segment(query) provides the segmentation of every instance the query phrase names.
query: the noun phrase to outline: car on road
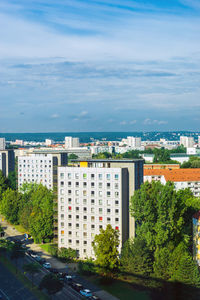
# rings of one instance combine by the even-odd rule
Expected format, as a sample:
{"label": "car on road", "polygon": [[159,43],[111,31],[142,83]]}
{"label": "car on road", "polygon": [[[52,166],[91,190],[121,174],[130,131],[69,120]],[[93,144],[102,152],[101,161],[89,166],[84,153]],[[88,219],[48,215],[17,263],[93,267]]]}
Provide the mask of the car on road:
{"label": "car on road", "polygon": [[41,259],[42,258],[38,255],[37,254],[34,258],[38,263]]}
{"label": "car on road", "polygon": [[72,281],[72,276],[70,275],[66,275],[65,277],[65,281],[69,283],[70,282]]}
{"label": "car on road", "polygon": [[101,300],[98,296],[94,295],[88,298],[91,300]]}
{"label": "car on road", "polygon": [[43,265],[44,268],[49,269],[51,268],[51,264],[49,262],[45,262]]}
{"label": "car on road", "polygon": [[54,268],[50,268],[49,271],[54,274],[58,274],[60,272],[58,270]]}
{"label": "car on road", "polygon": [[43,258],[42,257],[39,261],[39,262],[42,266],[45,262],[46,264],[46,260]]}
{"label": "car on road", "polygon": [[80,290],[83,290],[83,288],[82,284],[77,283],[72,281],[71,283],[70,281],[70,286],[77,291],[80,292]]}
{"label": "car on road", "polygon": [[88,289],[83,289],[85,290],[80,290],[80,294],[85,297],[90,298],[88,297],[92,297],[92,294],[90,290]]}

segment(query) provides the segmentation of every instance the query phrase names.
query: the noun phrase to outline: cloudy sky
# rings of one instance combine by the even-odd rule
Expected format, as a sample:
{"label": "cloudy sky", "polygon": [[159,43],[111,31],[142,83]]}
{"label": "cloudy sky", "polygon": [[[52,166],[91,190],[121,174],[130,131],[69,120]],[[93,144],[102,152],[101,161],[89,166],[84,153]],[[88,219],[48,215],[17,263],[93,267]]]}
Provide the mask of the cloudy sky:
{"label": "cloudy sky", "polygon": [[200,130],[200,0],[79,0],[0,0],[0,132],[39,132],[62,131],[105,131]]}

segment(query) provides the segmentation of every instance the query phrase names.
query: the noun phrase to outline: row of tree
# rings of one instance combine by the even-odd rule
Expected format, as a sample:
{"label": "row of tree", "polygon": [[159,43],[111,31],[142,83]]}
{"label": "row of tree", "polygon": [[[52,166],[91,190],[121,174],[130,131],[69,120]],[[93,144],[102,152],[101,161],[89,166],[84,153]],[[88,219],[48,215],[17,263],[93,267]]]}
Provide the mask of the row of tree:
{"label": "row of tree", "polygon": [[[197,264],[193,259],[192,252],[193,237],[192,218],[194,213],[200,209],[200,201],[192,195],[189,189],[176,191],[173,184],[169,182],[164,186],[159,182],[152,182],[152,184],[147,182],[141,186],[140,190],[136,191],[131,200],[131,212],[136,222],[136,237],[127,241],[124,245],[120,256],[118,252],[119,240],[118,231],[114,230],[110,225],[98,235],[96,235],[93,244],[96,257],[96,264],[101,268],[103,272],[114,272],[120,268],[121,271],[147,277],[155,277],[167,281],[179,282],[193,286],[200,287],[200,276]],[[87,272],[87,264],[85,267]]]}
{"label": "row of tree", "polygon": [[0,213],[5,216],[8,221],[13,224],[21,224],[31,235],[34,238],[35,242],[39,243],[44,241],[49,242],[53,237],[53,192],[48,189],[42,185],[32,184],[24,184],[21,191],[14,190],[10,188],[8,181],[3,175],[0,170]]}

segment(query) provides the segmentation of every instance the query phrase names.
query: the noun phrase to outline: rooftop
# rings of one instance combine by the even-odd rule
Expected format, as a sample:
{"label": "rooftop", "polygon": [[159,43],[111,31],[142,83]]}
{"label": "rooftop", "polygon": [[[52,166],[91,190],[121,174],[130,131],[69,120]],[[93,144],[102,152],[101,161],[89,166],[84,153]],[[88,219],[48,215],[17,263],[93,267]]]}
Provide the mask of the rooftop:
{"label": "rooftop", "polygon": [[123,158],[125,159],[73,159],[70,161],[75,162],[105,162],[120,163],[131,163],[139,161],[143,161],[144,163],[144,159],[129,159]]}
{"label": "rooftop", "polygon": [[200,181],[200,168],[197,168],[193,169],[189,168],[187,169],[175,169],[171,170],[167,169],[145,169],[144,172],[144,176],[157,176],[162,175],[164,176],[166,181],[178,182],[191,181]]}

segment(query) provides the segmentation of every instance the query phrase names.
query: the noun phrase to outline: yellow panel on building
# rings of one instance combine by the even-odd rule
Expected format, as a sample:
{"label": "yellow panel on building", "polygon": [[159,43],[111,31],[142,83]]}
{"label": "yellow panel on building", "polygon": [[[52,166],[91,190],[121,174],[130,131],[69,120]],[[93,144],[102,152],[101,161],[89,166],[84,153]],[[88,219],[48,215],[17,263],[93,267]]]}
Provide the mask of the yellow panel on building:
{"label": "yellow panel on building", "polygon": [[80,162],[80,167],[84,167],[84,168],[88,167],[88,162]]}

